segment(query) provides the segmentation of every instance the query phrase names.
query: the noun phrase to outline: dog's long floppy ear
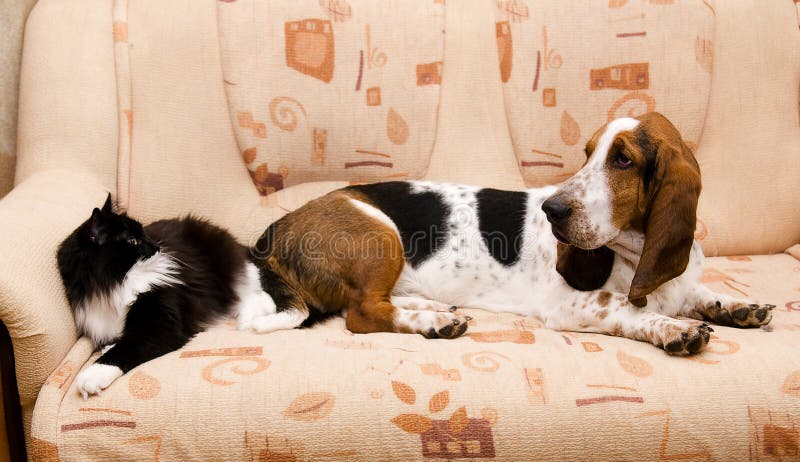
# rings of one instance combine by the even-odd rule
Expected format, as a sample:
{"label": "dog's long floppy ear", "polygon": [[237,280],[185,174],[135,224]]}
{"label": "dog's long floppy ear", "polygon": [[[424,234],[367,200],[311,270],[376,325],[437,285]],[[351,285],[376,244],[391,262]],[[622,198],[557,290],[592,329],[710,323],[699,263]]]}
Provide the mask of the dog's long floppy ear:
{"label": "dog's long floppy ear", "polygon": [[559,242],[557,249],[558,255],[556,269],[571,287],[583,291],[600,289],[610,276],[614,261],[614,252],[605,246],[592,250],[586,250],[570,245]]}
{"label": "dog's long floppy ear", "polygon": [[644,307],[647,303],[646,296],[661,285],[683,273],[687,267],[694,238],[697,205],[701,187],[701,179],[699,167],[689,147],[683,142],[674,126],[659,115],[667,125],[665,136],[652,140],[656,145],[655,168],[650,184],[646,186],[650,204],[646,212],[644,225],[645,241],[643,252],[630,288],[629,299],[633,305]]}

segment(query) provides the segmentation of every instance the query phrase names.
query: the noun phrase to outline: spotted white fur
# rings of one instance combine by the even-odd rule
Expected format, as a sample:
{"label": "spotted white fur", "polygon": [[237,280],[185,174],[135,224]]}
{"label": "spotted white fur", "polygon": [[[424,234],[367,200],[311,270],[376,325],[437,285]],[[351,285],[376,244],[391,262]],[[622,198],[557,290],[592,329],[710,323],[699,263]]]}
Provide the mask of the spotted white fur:
{"label": "spotted white fur", "polygon": [[179,269],[179,263],[168,253],[157,252],[149,258],[136,262],[128,272],[122,282],[117,285],[107,293],[97,294],[87,299],[75,309],[75,320],[79,330],[83,331],[97,345],[112,342],[121,335],[128,310],[139,294],[145,293],[157,287],[180,284],[177,274]]}
{"label": "spotted white fur", "polygon": [[443,312],[455,307],[452,305],[448,305],[444,303],[418,297],[408,296],[391,296],[391,304],[397,308],[411,310],[425,310]]}
{"label": "spotted white fur", "polygon": [[[479,188],[445,183],[411,182],[413,192],[437,192],[451,211],[447,224],[449,232],[446,242],[432,255],[415,268],[407,263],[394,289],[392,301],[416,301],[400,304],[397,322],[409,326],[414,323],[431,322],[432,314],[414,316],[407,309],[425,305],[418,300],[435,300],[439,306],[453,305],[520,314],[540,318],[549,329],[609,333],[650,342],[662,347],[689,335],[708,334],[701,322],[674,318],[678,316],[698,316],[697,310],[718,302],[724,307],[748,306],[749,302],[711,292],[700,283],[704,256],[696,241],[691,251],[689,264],[683,274],[669,281],[648,295],[648,304],[643,309],[632,305],[627,296],[645,241],[644,234],[634,231],[621,231],[613,226],[611,218],[611,194],[605,169],[605,159],[614,140],[620,132],[636,129],[639,120],[624,118],[609,123],[586,166],[561,188],[581,187],[586,191],[582,197],[587,234],[594,233],[601,242],[591,243],[596,247],[605,244],[616,253],[611,275],[601,290],[583,292],[572,289],[556,270],[557,241],[540,205],[560,189],[552,186],[527,190],[527,211],[522,232],[523,242],[519,259],[512,265],[504,266],[492,257],[480,233],[476,198]],[[687,354],[692,352],[685,348],[670,353]],[[389,218],[381,214],[382,221]]]}
{"label": "spotted white fur", "polygon": [[578,235],[573,237],[576,244],[584,248],[596,248],[612,240],[620,231],[611,221],[611,211],[612,207],[607,172],[605,166],[606,159],[615,139],[620,133],[636,129],[640,122],[632,118],[622,118],[614,120],[608,124],[604,133],[600,136],[593,152],[586,165],[575,175],[562,185],[562,190],[566,193],[574,196],[581,197],[581,205],[574,213],[584,215],[573,222],[580,228],[573,231]]}
{"label": "spotted white fur", "polygon": [[[408,182],[412,193],[437,193],[448,210],[445,239],[432,254],[412,265],[409,257],[394,287],[390,302],[397,308],[393,320],[398,331],[453,337],[464,333],[467,317],[451,310],[452,306],[515,313],[538,318],[550,329],[606,333],[646,341],[663,347],[673,354],[690,354],[699,351],[697,341],[708,343],[708,326],[696,320],[676,319],[677,316],[697,317],[716,307],[730,312],[741,307],[749,307],[748,322],[740,325],[762,325],[768,323],[772,316],[759,318],[768,308],[753,307],[748,301],[713,293],[701,284],[703,254],[698,244],[694,242],[686,270],[648,295],[648,303],[643,309],[633,305],[627,296],[644,247],[645,237],[641,232],[617,229],[612,222],[612,197],[605,162],[615,139],[620,133],[636,129],[640,121],[624,117],[608,124],[585,167],[564,184],[527,190],[521,245],[516,261],[492,256],[482,234],[479,219],[482,201],[478,201],[479,187],[418,181]],[[593,249],[606,244],[616,255],[610,276],[602,289],[582,292],[572,288],[556,270],[557,242],[542,208],[543,201],[560,192],[576,198],[580,237],[584,248]],[[272,314],[251,317],[246,323],[255,331],[264,332],[298,327],[307,317],[293,308]],[[374,206],[350,197],[354,213],[376,220],[398,233],[398,227],[387,214]]]}
{"label": "spotted white fur", "polygon": [[525,226],[522,239],[523,245],[518,261],[510,266],[503,266],[492,257],[479,229],[476,194],[481,188],[458,185],[430,183],[413,183],[416,191],[432,191],[441,194],[451,211],[448,226],[450,231],[447,240],[438,251],[416,268],[406,264],[393,293],[398,296],[415,296],[461,307],[481,308],[496,311],[510,312],[546,318],[550,307],[559,300],[568,287],[555,269],[556,240],[541,209],[542,202],[556,191],[556,187],[547,187],[529,190]]}
{"label": "spotted white fur", "polygon": [[[697,328],[700,322],[673,318],[692,315],[695,307],[718,300],[727,304],[744,304],[748,302],[713,293],[700,284],[703,255],[698,243],[694,244],[686,272],[649,294],[646,308],[638,308],[628,301],[627,296],[644,244],[644,235],[633,231],[618,232],[608,245],[617,254],[610,278],[600,290],[583,292],[572,289],[556,270],[556,240],[540,205],[559,188],[552,186],[527,190],[527,210],[523,233],[523,244],[518,261],[511,266],[503,266],[491,256],[479,230],[476,194],[480,188],[441,183],[413,182],[413,190],[420,192],[438,192],[452,211],[448,224],[450,234],[441,248],[416,268],[406,264],[393,292],[392,302],[414,299],[415,303],[401,303],[398,307],[415,309],[426,305],[419,300],[436,300],[438,306],[454,305],[466,308],[477,308],[499,312],[509,312],[539,318],[548,329],[613,333],[663,346],[686,332]],[[411,313],[404,309],[398,315],[398,323],[411,326]],[[603,305],[597,298],[604,290],[612,294]],[[428,322],[431,315],[414,317],[415,323]]]}

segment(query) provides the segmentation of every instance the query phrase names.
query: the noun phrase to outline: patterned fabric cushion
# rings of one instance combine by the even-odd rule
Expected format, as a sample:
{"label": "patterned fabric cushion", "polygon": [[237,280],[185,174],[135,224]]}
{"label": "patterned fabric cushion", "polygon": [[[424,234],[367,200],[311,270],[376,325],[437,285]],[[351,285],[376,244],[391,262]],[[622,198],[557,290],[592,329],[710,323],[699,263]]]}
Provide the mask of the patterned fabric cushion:
{"label": "patterned fabric cushion", "polygon": [[552,460],[796,460],[800,443],[800,357],[796,353],[797,333],[800,328],[800,261],[785,255],[709,259],[703,281],[715,290],[776,304],[771,332],[717,327],[706,352],[693,358],[672,357],[649,345],[617,337],[546,330],[531,318],[473,310],[469,336],[454,340],[428,340],[416,335],[384,334],[351,335],[340,318],[314,328],[261,335],[237,332],[230,321],[201,334],[182,350],[147,363],[121,378],[99,396],[84,402],[75,390],[72,379],[91,357],[89,342],[82,338],[43,386],[36,406],[32,431],[34,455],[44,460],[261,460],[265,461],[338,460],[352,461],[445,459]]}
{"label": "patterned fabric cushion", "polygon": [[376,181],[398,178],[419,178],[426,170],[434,141],[442,72],[444,19],[443,1],[419,2],[411,9],[402,1],[308,0],[289,2],[264,2],[252,0],[220,0],[218,10],[223,69],[230,114],[242,156],[260,193],[265,194],[296,183],[325,180]]}
{"label": "patterned fabric cushion", "polygon": [[672,0],[653,0],[642,2],[619,0],[587,2],[579,0],[559,0],[528,2],[521,0],[499,0],[496,9],[496,31],[501,74],[511,135],[526,183],[532,187],[562,181],[577,171],[585,160],[583,149],[588,138],[604,123],[618,117],[639,115],[651,111],[661,111],[677,126],[690,146],[695,148],[702,132],[709,92],[713,53],[714,14],[702,0],[679,2]]}

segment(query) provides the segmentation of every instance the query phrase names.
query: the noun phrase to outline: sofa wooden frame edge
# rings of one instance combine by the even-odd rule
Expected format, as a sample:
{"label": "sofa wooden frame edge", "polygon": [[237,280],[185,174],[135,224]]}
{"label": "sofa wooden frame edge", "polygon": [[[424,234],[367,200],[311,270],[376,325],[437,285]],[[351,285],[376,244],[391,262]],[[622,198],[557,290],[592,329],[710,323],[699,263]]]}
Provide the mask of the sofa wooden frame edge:
{"label": "sofa wooden frame edge", "polygon": [[14,356],[12,341],[8,330],[4,323],[0,321],[0,372],[2,391],[2,397],[10,457],[10,461],[27,461],[27,452],[25,442],[24,430],[20,400],[18,389]]}

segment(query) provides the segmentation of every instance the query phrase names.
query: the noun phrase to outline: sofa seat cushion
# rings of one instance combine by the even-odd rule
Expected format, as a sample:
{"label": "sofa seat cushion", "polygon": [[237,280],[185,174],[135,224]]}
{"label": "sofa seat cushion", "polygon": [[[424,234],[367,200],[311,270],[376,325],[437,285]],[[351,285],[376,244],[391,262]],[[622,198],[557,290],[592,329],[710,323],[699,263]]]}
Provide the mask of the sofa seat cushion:
{"label": "sofa seat cushion", "polygon": [[456,340],[428,340],[416,335],[381,334],[351,335],[340,317],[314,328],[259,335],[236,331],[232,321],[223,322],[198,336],[183,349],[145,364],[119,379],[98,397],[82,400],[71,382],[80,368],[92,361],[87,340],[81,339],[43,387],[36,406],[32,434],[34,455],[51,460],[419,460],[425,458],[497,458],[503,460],[586,460],[596,458],[620,460],[692,459],[705,460],[779,460],[780,456],[796,457],[800,435],[800,358],[796,350],[800,325],[800,260],[784,255],[708,259],[705,282],[715,290],[776,304],[771,331],[717,327],[706,352],[694,358],[670,357],[651,345],[603,335],[550,331],[531,318],[473,310],[469,335]]}

